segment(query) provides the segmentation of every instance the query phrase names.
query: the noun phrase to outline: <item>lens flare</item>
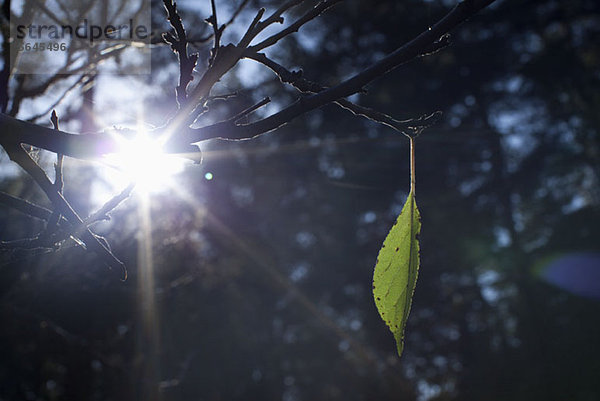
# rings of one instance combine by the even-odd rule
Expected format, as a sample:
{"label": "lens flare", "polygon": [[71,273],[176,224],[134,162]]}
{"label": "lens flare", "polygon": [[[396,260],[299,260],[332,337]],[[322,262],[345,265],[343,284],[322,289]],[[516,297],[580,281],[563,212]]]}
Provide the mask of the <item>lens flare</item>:
{"label": "lens flare", "polygon": [[560,255],[557,255],[543,262],[537,267],[536,271],[541,278],[547,282],[572,293],[581,296],[600,300],[600,253],[596,252],[578,252]]}
{"label": "lens flare", "polygon": [[165,154],[162,149],[161,143],[144,132],[138,132],[133,139],[120,138],[120,152],[106,156],[106,161],[111,165],[121,171],[128,180],[135,182],[138,189],[148,193],[160,192],[168,189],[174,175],[181,172],[184,168],[184,160],[175,156]]}

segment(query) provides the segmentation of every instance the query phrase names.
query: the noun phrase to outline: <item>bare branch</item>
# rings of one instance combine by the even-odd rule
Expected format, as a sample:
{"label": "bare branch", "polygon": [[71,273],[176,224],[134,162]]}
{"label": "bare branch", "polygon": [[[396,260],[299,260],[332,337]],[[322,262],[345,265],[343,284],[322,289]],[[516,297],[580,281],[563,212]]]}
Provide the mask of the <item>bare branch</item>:
{"label": "bare branch", "polygon": [[258,27],[261,19],[265,11],[265,8],[260,8],[253,20],[249,26],[246,32],[238,44],[237,48],[245,48],[249,45],[252,40],[260,31]]}
{"label": "bare branch", "polygon": [[68,68],[72,65],[77,63],[70,58],[61,69],[44,82],[32,88],[23,88],[22,83],[25,75],[17,75],[17,80],[21,85],[15,91],[15,95],[12,100],[11,109],[6,113],[14,117],[18,114],[22,100],[29,97],[36,97],[44,93],[54,84],[62,79],[79,73],[86,74],[94,70],[99,63],[111,57],[114,57],[127,48],[125,44],[119,44],[105,50],[100,54],[94,54],[93,58],[87,61],[78,67],[71,69]]}
{"label": "bare branch", "polygon": [[104,134],[93,134],[77,135],[64,132],[22,121],[9,116],[5,114],[0,113],[0,130],[3,134],[0,138],[0,142],[5,148],[23,143],[68,156],[83,159],[89,159],[116,152],[119,148],[117,143],[110,135]]}
{"label": "bare branch", "polygon": [[[57,153],[57,161],[55,165],[55,180],[54,185],[56,189],[59,193],[63,192],[64,183],[63,178],[63,161],[64,157],[62,153]],[[58,117],[55,110],[52,110],[51,121],[56,131],[59,131]]]}
{"label": "bare branch", "polygon": [[239,96],[239,94],[237,91],[235,92],[228,93],[215,95],[210,96],[207,98],[207,102],[221,100],[226,100]]}
{"label": "bare branch", "polygon": [[[220,48],[217,56],[207,70],[203,74],[195,88],[191,91],[188,101],[171,120],[164,129],[168,132],[177,132],[186,128],[193,123],[197,116],[202,113],[206,99],[210,96],[210,92],[215,84],[232,68],[237,64],[242,57],[245,50],[255,35],[255,28],[264,13],[265,9],[261,8],[253,20],[237,46],[232,44]],[[189,144],[185,145],[181,144],[178,147],[178,151],[189,151]]]}
{"label": "bare branch", "polygon": [[[63,178],[63,163],[64,157],[62,153],[57,153],[57,161],[54,166],[55,168],[55,178],[54,187],[56,191],[60,194],[62,194],[64,185]],[[55,231],[58,227],[58,223],[61,218],[61,214],[57,208],[52,214],[46,225],[46,231],[51,232]],[[55,110],[52,110],[51,121],[56,131],[59,131],[58,117]]]}
{"label": "bare branch", "polygon": [[58,106],[67,96],[71,92],[81,84],[81,86],[85,86],[87,84],[91,81],[90,76],[86,74],[81,74],[75,82],[71,85],[48,107],[43,111],[25,120],[29,122],[34,122],[40,118],[45,116]]}
{"label": "bare branch", "polygon": [[282,5],[265,20],[257,24],[255,31],[253,33],[253,38],[255,37],[266,28],[271,25],[275,23],[283,23],[284,21],[282,14],[294,7],[302,3],[305,0],[290,0]]}
{"label": "bare branch", "polygon": [[131,183],[120,193],[115,196],[105,203],[102,207],[85,219],[84,223],[87,225],[93,224],[95,222],[103,220],[109,220],[110,218],[109,214],[131,195],[131,193],[135,187],[135,183]]}
{"label": "bare branch", "polygon": [[47,248],[46,243],[42,241],[39,237],[32,237],[34,238],[29,238],[7,241],[0,241],[0,249],[5,250],[23,249],[32,250],[43,248]]}
{"label": "bare branch", "polygon": [[[240,41],[237,45],[230,44],[219,49],[218,54],[212,61],[212,63],[203,75],[196,86],[191,92],[185,107],[181,107],[176,116],[170,121],[165,129],[171,132],[177,132],[188,127],[203,110],[204,104],[216,82],[239,62],[250,43],[261,31],[269,25],[275,22],[282,22],[281,14],[285,11],[294,6],[301,3],[304,0],[290,0],[283,5],[263,22],[260,21],[265,11],[264,7],[259,10]],[[176,151],[189,151],[189,144],[179,144]]]}
{"label": "bare branch", "polygon": [[230,18],[224,25],[224,28],[231,25],[243,10],[247,4],[248,4],[249,0],[243,0],[242,2],[235,11]]}
{"label": "bare branch", "polygon": [[[237,64],[242,57],[245,50],[256,34],[255,29],[266,9],[261,8],[253,20],[237,46],[232,44],[220,48],[208,69],[204,73],[196,86],[191,92],[185,104],[181,106],[179,111],[169,122],[164,129],[169,132],[176,132],[183,128],[186,128],[193,123],[197,115],[201,114],[206,100],[208,98],[213,87],[227,72]],[[191,151],[188,145],[180,145],[179,148],[187,152]],[[168,0],[164,0],[166,5]],[[175,37],[171,39],[175,42]]]}
{"label": "bare branch", "polygon": [[[59,218],[56,228],[61,230],[45,230],[35,237],[22,239],[11,241],[0,241],[0,249],[27,249],[31,250],[44,248],[47,249],[57,249],[64,240],[70,238],[80,245],[85,246],[85,244],[71,234],[70,225],[65,219],[58,214]],[[0,202],[6,206],[11,207],[27,215],[48,221],[50,226],[50,221],[56,213],[22,199],[0,192]],[[84,220],[85,227],[99,221],[110,219],[109,213],[130,196],[136,184],[130,184],[123,191],[112,198],[108,201],[99,209]],[[92,233],[94,237],[109,249],[108,244],[104,238]]]}
{"label": "bare branch", "polygon": [[[168,15],[167,17],[176,34],[174,35],[168,32],[162,35],[164,41],[170,44],[173,51],[178,55],[180,71],[179,83],[176,89],[176,95],[179,106],[182,107],[187,103],[187,88],[189,84],[193,79],[192,74],[198,59],[198,54],[188,54],[188,48],[187,35],[180,16],[177,10],[176,3],[172,0],[162,0]],[[216,22],[216,13],[215,15],[215,24]]]}
{"label": "bare branch", "polygon": [[10,207],[22,213],[35,218],[42,220],[48,220],[52,214],[52,211],[48,209],[25,200],[0,191],[0,203],[8,207]]}
{"label": "bare branch", "polygon": [[88,247],[103,259],[107,266],[121,268],[123,281],[127,278],[127,272],[124,265],[110,250],[105,242],[91,232],[65,199],[62,194],[58,192],[43,170],[20,145],[16,146],[4,146],[9,156],[14,162],[18,164],[32,177],[45,193],[58,211],[65,216],[70,225],[74,235],[83,239]]}
{"label": "bare branch", "polygon": [[[273,130],[287,123],[298,116],[327,104],[356,93],[367,84],[380,77],[385,75],[394,69],[428,52],[446,33],[460,24],[477,12],[495,0],[465,0],[456,6],[441,20],[432,27],[423,32],[415,38],[360,73],[333,87],[307,97],[303,97],[286,108],[260,121],[244,125],[234,125],[229,120],[201,128],[189,130],[177,140],[183,140],[187,143],[198,142],[212,138],[235,139],[249,139]],[[176,143],[173,148],[178,148]]]}
{"label": "bare branch", "polygon": [[244,117],[247,116],[255,111],[261,107],[262,107],[267,104],[271,101],[269,97],[266,97],[256,104],[244,110],[228,120],[235,123],[237,122]]}
{"label": "bare branch", "polygon": [[[232,25],[243,10],[249,2],[249,0],[243,0],[234,12],[228,21],[220,27],[221,31],[221,37],[223,32],[228,26]],[[209,41],[214,38],[214,29],[213,32],[207,35],[203,36],[193,36],[187,35],[187,40],[188,44],[197,46],[205,43]],[[165,44],[165,42],[162,38],[163,34],[156,36],[152,38],[150,43],[154,45],[161,44]]]}
{"label": "bare branch", "polygon": [[[365,85],[382,76],[401,65],[431,51],[444,42],[440,38],[480,10],[495,0],[465,0],[452,9],[444,18],[412,40],[368,68],[336,86],[302,98],[281,111],[261,120],[249,124],[241,125],[226,121],[197,129],[188,129],[189,116],[207,99],[214,84],[239,61],[246,49],[231,45],[222,47],[212,66],[207,70],[189,96],[188,102],[177,115],[163,130],[172,130],[179,134],[172,137],[168,145],[168,150],[175,153],[191,151],[190,144],[213,138],[248,139],[275,129],[285,124],[301,114],[359,92]],[[0,129],[3,133],[1,143],[24,143],[73,157],[90,158],[117,151],[118,147],[114,140],[108,135],[95,134],[87,135],[75,135],[49,129],[20,121],[0,113]],[[252,27],[258,22],[256,17]]]}
{"label": "bare branch", "polygon": [[322,0],[313,8],[296,21],[286,28],[264,40],[258,44],[248,48],[248,53],[257,52],[276,43],[284,37],[299,30],[299,28],[308,22],[317,17],[324,11],[343,0]]}
{"label": "bare branch", "polygon": [[208,18],[206,20],[213,28],[214,45],[211,54],[209,61],[209,65],[211,65],[214,59],[217,55],[218,50],[220,46],[220,39],[224,26],[220,28],[218,24],[216,4],[215,5],[215,0],[211,0],[212,15]]}
{"label": "bare branch", "polygon": [[[360,116],[387,126],[399,132],[410,131],[414,133],[422,129],[435,123],[441,115],[441,112],[436,112],[428,116],[424,116],[418,119],[411,119],[400,121],[388,115],[366,107],[361,106],[344,99],[338,99],[334,103],[358,116]],[[263,53],[249,55],[248,57],[261,63],[269,68],[276,73],[282,82],[290,84],[303,93],[317,93],[321,92],[327,88],[304,78],[301,71],[291,71],[274,61],[270,59]]]}

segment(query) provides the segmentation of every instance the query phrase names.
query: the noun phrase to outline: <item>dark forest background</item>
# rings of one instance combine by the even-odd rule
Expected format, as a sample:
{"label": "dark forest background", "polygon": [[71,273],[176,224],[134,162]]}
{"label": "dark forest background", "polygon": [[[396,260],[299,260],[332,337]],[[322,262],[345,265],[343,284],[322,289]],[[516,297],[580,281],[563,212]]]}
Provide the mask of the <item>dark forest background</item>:
{"label": "dark forest background", "polygon": [[[72,246],[46,255],[3,254],[0,266],[0,400],[136,400],[155,390],[165,400],[546,400],[598,401],[600,392],[600,3],[594,0],[498,1],[455,31],[450,47],[404,66],[368,87],[368,92],[352,99],[402,119],[442,110],[442,121],[424,132],[417,142],[417,198],[422,217],[421,266],[402,358],[397,357],[393,337],[379,317],[372,299],[371,282],[377,252],[407,196],[409,184],[408,141],[402,135],[328,105],[256,140],[239,143],[215,141],[204,145],[204,161],[173,178],[180,191],[166,191],[150,197],[155,307],[144,303],[139,246],[142,241],[139,197],[131,196],[100,229],[129,268],[129,281],[119,282],[93,254]],[[302,68],[307,78],[331,85],[370,64],[437,21],[455,1],[370,1],[346,0],[267,53],[286,67]],[[176,58],[166,45],[153,48],[153,76],[136,78],[154,90],[141,99],[149,122],[161,125],[175,108]],[[239,97],[226,105],[238,110],[271,95],[275,108],[298,97],[295,91],[282,85],[271,72],[244,61],[221,86],[222,90],[243,88]],[[98,205],[93,186],[112,179],[98,173],[100,167],[69,161],[65,193],[83,214]],[[77,99],[58,110],[81,126],[96,129],[83,108],[103,116],[110,125],[113,110],[99,107],[100,78],[76,91]],[[43,203],[43,197],[27,177],[18,173],[3,154],[0,158],[0,190]],[[43,225],[13,210],[0,209],[0,239],[12,239],[34,235]],[[181,1],[179,5],[190,35],[209,32],[194,2]],[[144,310],[155,309],[154,335],[142,330]],[[168,29],[159,1],[152,12],[157,31]],[[239,21],[250,20],[258,6],[274,7],[276,2],[251,2]],[[198,46],[204,66],[212,43]],[[24,104],[18,116],[34,114]],[[224,42],[237,36],[232,28]]]}

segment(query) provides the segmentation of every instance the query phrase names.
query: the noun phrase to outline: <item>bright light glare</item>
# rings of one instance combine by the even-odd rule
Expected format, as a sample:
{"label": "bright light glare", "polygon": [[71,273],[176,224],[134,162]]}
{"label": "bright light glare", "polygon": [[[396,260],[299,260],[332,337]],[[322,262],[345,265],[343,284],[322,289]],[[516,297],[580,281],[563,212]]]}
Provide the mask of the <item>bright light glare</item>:
{"label": "bright light glare", "polygon": [[162,151],[160,142],[149,137],[146,133],[139,132],[134,139],[120,140],[121,149],[119,153],[108,155],[106,159],[108,163],[120,170],[131,181],[135,182],[137,188],[146,192],[158,192],[168,189],[174,175],[182,171],[184,167],[184,160],[174,156],[166,154]]}

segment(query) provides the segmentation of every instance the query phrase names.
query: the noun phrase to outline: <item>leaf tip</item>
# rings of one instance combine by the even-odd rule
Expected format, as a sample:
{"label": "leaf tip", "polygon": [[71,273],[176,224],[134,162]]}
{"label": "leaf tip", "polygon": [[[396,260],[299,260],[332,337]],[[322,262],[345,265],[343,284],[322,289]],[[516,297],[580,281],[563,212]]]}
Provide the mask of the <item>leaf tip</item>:
{"label": "leaf tip", "polygon": [[398,340],[397,341],[397,348],[398,356],[401,357],[403,352],[404,346],[404,340],[402,339]]}

